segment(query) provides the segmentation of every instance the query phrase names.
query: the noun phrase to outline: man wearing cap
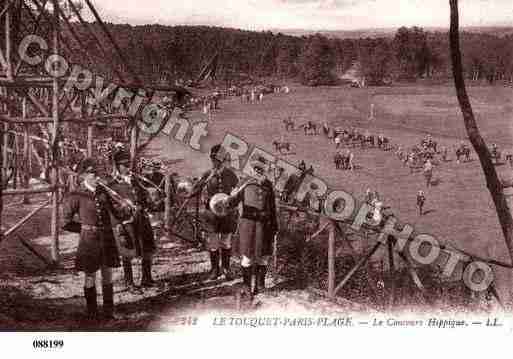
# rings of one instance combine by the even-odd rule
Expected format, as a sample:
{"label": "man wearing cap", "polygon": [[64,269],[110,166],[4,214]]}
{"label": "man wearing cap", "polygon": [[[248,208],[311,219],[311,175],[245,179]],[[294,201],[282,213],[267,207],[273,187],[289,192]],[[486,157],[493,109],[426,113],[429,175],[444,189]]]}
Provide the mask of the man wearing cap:
{"label": "man wearing cap", "polygon": [[[267,162],[264,158],[260,156],[250,162],[253,170],[255,181],[250,181],[230,196],[227,200],[227,207],[239,205],[240,216],[239,227],[239,251],[241,255],[241,262],[244,290],[253,295],[264,289],[268,262],[272,253],[273,239],[278,230],[278,225],[274,189],[272,183],[266,176]],[[254,291],[251,290],[253,276],[256,276]]]}
{"label": "man wearing cap", "polygon": [[[133,245],[136,257],[142,257],[141,266],[142,275],[141,282],[141,287],[151,287],[154,283],[151,272],[152,258],[156,248],[153,231],[146,210],[148,205],[147,200],[147,193],[135,177],[130,175],[130,157],[128,153],[124,151],[119,151],[114,154],[113,162],[115,166],[113,179],[109,183],[109,187],[119,194],[133,205],[131,210],[125,212],[123,218],[113,218],[114,232],[118,237]],[[123,266],[125,283],[128,289],[133,290],[134,286],[133,272],[130,256],[123,256]]]}
{"label": "man wearing cap", "polygon": [[[103,314],[106,319],[113,318],[114,303],[113,299],[112,268],[119,267],[119,256],[114,237],[109,213],[113,211],[112,205],[108,196],[97,186],[96,169],[96,163],[92,158],[86,158],[77,167],[80,178],[80,188],[66,197],[64,208],[64,230],[80,233],[80,237],[75,262],[76,270],[85,272],[84,289],[84,294],[86,301],[88,319],[98,319],[98,313],[96,283],[96,273],[101,270],[102,280]],[[80,222],[74,220],[75,215],[78,215]]]}
{"label": "man wearing cap", "polygon": [[[230,264],[232,245],[231,241],[232,235],[235,231],[237,226],[237,221],[236,214],[231,213],[223,217],[218,217],[210,210],[209,205],[210,199],[216,194],[221,193],[230,194],[237,185],[239,181],[235,173],[229,168],[223,165],[228,159],[226,154],[219,143],[211,148],[210,157],[212,164],[212,168],[203,174],[198,183],[202,186],[206,187],[206,199],[205,203],[206,209],[205,215],[208,223],[210,224],[212,232],[208,234],[207,245],[210,254],[211,270],[209,279],[214,280],[224,273],[226,279],[231,279]],[[221,259],[222,272],[219,265],[219,259]],[[198,188],[192,191],[198,194]],[[199,188],[201,193],[203,188]]]}

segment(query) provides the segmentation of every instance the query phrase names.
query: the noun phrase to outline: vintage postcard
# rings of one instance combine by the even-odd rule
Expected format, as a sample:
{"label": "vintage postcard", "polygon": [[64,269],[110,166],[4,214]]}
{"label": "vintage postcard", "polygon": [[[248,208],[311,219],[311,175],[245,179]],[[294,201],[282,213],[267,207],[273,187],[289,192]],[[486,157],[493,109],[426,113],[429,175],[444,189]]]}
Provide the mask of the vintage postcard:
{"label": "vintage postcard", "polygon": [[[513,330],[513,11],[509,0],[212,0],[1,0],[0,5],[0,309],[0,350],[15,354],[85,355],[112,354],[135,357],[170,348],[174,355],[181,353],[228,356],[277,354],[270,344],[280,338],[282,355],[380,354],[389,347],[417,356],[434,356],[433,351],[468,356],[486,355],[506,343]],[[443,345],[449,338],[465,340],[465,346]],[[441,346],[424,348],[431,338]]]}

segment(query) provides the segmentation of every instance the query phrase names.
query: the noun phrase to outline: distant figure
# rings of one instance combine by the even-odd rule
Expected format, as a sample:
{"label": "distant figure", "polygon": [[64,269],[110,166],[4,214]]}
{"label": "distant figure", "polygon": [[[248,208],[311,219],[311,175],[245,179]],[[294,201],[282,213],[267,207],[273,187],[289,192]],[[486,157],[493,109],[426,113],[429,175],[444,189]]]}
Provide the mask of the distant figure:
{"label": "distant figure", "polygon": [[258,97],[259,102],[263,102],[264,95],[263,92],[260,92],[260,93]]}
{"label": "distant figure", "polygon": [[330,129],[329,126],[327,122],[326,121],[323,125],[323,132],[326,137],[330,137],[329,136]]}
{"label": "distant figure", "polygon": [[349,170],[353,170],[355,169],[354,162],[354,154],[353,152],[349,152],[348,159],[348,168]]}
{"label": "distant figure", "polygon": [[254,89],[252,89],[251,92],[251,101],[253,104],[256,100],[256,93]]}
{"label": "distant figure", "polygon": [[428,188],[431,184],[432,177],[433,173],[433,166],[430,160],[427,160],[424,166],[424,168],[423,170],[426,181],[426,185]]}
{"label": "distant figure", "polygon": [[338,149],[339,148],[341,144],[341,140],[340,136],[336,136],[334,140],[336,148]]}
{"label": "distant figure", "polygon": [[370,113],[369,120],[373,120],[375,119],[374,104],[372,103],[370,107]]}
{"label": "distant figure", "polygon": [[419,209],[419,215],[422,216],[423,214],[423,208],[426,198],[424,192],[421,190],[419,190],[417,194],[417,206]]}
{"label": "distant figure", "polygon": [[442,160],[445,162],[449,161],[448,160],[448,150],[446,146],[442,146],[441,152],[442,156]]}

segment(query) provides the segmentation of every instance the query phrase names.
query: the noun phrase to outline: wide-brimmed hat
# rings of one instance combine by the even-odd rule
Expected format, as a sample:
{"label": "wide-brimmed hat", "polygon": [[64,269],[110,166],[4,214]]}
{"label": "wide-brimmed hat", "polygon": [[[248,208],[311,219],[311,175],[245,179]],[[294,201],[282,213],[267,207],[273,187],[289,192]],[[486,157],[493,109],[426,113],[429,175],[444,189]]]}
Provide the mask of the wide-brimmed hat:
{"label": "wide-brimmed hat", "polygon": [[97,171],[97,162],[92,158],[89,157],[84,159],[77,165],[77,172],[78,174],[82,174],[90,172]]}
{"label": "wide-brimmed hat", "polygon": [[119,151],[115,153],[114,152],[113,160],[116,165],[129,165],[130,163],[130,154],[125,151]]}

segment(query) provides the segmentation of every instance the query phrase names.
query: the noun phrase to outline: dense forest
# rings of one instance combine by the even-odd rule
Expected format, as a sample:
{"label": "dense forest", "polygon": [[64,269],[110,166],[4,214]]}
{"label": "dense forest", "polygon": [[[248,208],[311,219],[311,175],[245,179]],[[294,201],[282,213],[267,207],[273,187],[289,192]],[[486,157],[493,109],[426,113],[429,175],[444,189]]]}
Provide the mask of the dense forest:
{"label": "dense forest", "polygon": [[[451,75],[448,37],[447,33],[425,31],[421,28],[400,28],[392,38],[337,39],[316,35],[298,37],[268,32],[255,32],[215,27],[193,26],[163,26],[157,25],[135,26],[110,24],[109,27],[127,56],[133,68],[151,82],[181,79],[194,79],[215,53],[219,54],[216,76],[218,80],[236,81],[241,78],[256,78],[267,77],[288,78],[297,77],[308,85],[330,84],[335,77],[344,73],[356,63],[360,64],[360,70],[370,84],[381,84],[385,79],[413,81],[424,78],[449,79]],[[503,80],[511,81],[513,77],[513,35],[501,37],[488,34],[462,33],[462,48],[466,78],[474,80],[486,80],[490,82]],[[100,53],[98,46],[84,29],[76,25],[87,40],[88,48],[94,53]],[[111,52],[109,58],[114,58],[115,54]],[[98,33],[100,28],[93,26]]]}
{"label": "dense forest", "polygon": [[[199,26],[168,26],[154,25],[134,26],[119,24],[106,24],[119,44],[132,69],[148,83],[172,83],[179,79],[188,80],[196,79],[202,68],[215,56],[216,79],[230,85],[249,79],[257,79],[266,77],[283,78],[296,78],[309,85],[333,84],[344,73],[357,65],[359,76],[365,76],[367,84],[379,84],[391,81],[414,81],[425,78],[445,80],[451,78],[448,34],[444,32],[431,32],[417,27],[397,29],[395,36],[352,39],[330,38],[319,34],[306,36],[292,36],[268,31],[256,32],[217,27]],[[462,32],[461,38],[465,74],[468,79],[489,81],[513,81],[513,34],[502,36],[488,33]],[[89,23],[85,26],[77,21],[78,17],[68,7],[70,26],[62,22],[64,49],[72,61],[111,77],[115,71],[129,78],[129,70],[118,57],[98,23]],[[80,41],[87,51],[82,51],[73,33],[78,33]],[[19,17],[32,16],[21,11]],[[39,31],[47,25],[42,23]]]}

